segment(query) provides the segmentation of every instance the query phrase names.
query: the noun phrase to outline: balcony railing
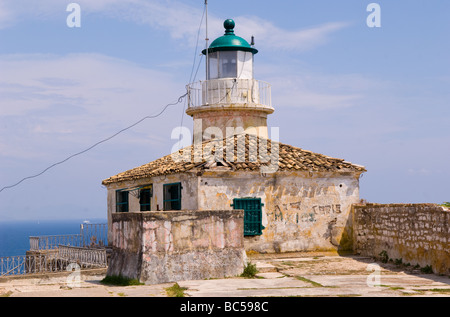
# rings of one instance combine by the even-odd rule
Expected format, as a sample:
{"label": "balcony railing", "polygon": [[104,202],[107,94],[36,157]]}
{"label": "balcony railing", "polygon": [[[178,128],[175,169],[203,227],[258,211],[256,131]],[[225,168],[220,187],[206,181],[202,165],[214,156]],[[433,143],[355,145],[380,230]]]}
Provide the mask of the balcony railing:
{"label": "balcony railing", "polygon": [[57,235],[37,236],[33,236],[29,237],[30,245],[30,250],[49,250],[58,248],[59,245],[78,246],[82,246],[82,234],[73,234],[71,235]]}
{"label": "balcony railing", "polygon": [[74,262],[86,267],[107,267],[107,256],[105,248],[86,248],[67,246],[60,245],[58,249],[58,257],[69,262]]}
{"label": "balcony railing", "polygon": [[261,106],[272,107],[271,96],[271,85],[265,82],[252,79],[239,79],[227,78],[225,79],[215,79],[197,82],[187,85],[188,97],[188,107],[190,108],[208,105],[239,105],[244,107],[248,106],[249,107]]}
{"label": "balcony railing", "polygon": [[107,224],[80,224],[80,234],[58,235],[34,236],[29,237],[30,245],[30,250],[46,250],[57,249],[61,245],[77,247],[89,247],[107,246]]}
{"label": "balcony railing", "polygon": [[0,277],[5,276],[32,274],[62,272],[66,271],[70,268],[70,264],[74,264],[78,265],[80,269],[93,268],[103,268],[107,267],[107,252],[105,248],[84,248],[64,246],[59,246],[59,248],[53,252],[26,255],[20,256],[0,257]]}

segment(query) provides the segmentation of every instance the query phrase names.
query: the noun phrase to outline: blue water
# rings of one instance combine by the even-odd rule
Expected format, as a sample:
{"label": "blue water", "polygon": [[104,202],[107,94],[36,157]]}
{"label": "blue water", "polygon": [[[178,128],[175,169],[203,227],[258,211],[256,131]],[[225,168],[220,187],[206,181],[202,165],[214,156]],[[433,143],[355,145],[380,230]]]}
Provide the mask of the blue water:
{"label": "blue water", "polygon": [[[45,221],[22,221],[0,222],[0,257],[11,256],[25,255],[26,251],[30,249],[29,236],[53,235],[76,234],[80,234],[80,225],[85,219],[80,220],[65,220],[53,221],[49,220]],[[86,219],[91,223],[106,223],[106,219]]]}

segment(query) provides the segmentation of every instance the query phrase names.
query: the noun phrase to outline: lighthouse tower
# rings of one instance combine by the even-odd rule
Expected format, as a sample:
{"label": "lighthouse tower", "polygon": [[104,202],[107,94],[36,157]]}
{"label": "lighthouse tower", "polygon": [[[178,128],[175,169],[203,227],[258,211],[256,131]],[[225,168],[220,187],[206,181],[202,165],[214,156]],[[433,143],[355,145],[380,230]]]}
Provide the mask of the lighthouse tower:
{"label": "lighthouse tower", "polygon": [[203,81],[192,83],[187,86],[188,92],[188,108],[185,112],[194,118],[194,139],[201,137],[202,139],[221,138],[244,132],[248,134],[254,134],[268,139],[267,115],[273,113],[274,109],[271,104],[271,89],[269,84],[254,79],[254,56],[258,51],[244,39],[234,34],[235,23],[231,18],[224,21],[225,35],[214,40],[209,47],[202,52],[206,57],[207,79]]}

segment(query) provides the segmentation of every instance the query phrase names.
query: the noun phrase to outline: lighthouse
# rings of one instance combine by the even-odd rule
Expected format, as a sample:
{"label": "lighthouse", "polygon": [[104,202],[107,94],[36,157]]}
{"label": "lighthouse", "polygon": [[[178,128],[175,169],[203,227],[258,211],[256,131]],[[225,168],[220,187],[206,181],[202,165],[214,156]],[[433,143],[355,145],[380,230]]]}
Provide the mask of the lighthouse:
{"label": "lighthouse", "polygon": [[267,116],[274,112],[271,100],[271,89],[270,84],[254,79],[254,57],[259,51],[243,39],[234,33],[235,23],[231,18],[224,21],[225,34],[214,40],[208,48],[201,52],[206,56],[206,80],[194,83],[190,83],[187,87],[188,95],[188,108],[185,112],[194,119],[194,139],[203,140],[228,137],[237,134],[244,133],[256,135],[268,139]]}
{"label": "lighthouse", "polygon": [[107,188],[108,220],[108,241],[112,241],[113,252],[107,274],[121,275],[153,283],[164,283],[181,279],[218,277],[210,274],[237,274],[244,250],[262,253],[273,253],[330,250],[351,250],[352,244],[352,206],[359,202],[359,177],[367,170],[363,166],[279,142],[272,136],[268,139],[267,116],[274,112],[271,101],[271,86],[254,78],[254,57],[259,51],[242,38],[235,35],[235,22],[230,19],[224,22],[225,34],[206,46],[202,53],[206,56],[206,75],[204,80],[187,85],[188,108],[185,112],[194,119],[194,139],[192,144],[141,166],[130,169],[106,179],[101,183]]}

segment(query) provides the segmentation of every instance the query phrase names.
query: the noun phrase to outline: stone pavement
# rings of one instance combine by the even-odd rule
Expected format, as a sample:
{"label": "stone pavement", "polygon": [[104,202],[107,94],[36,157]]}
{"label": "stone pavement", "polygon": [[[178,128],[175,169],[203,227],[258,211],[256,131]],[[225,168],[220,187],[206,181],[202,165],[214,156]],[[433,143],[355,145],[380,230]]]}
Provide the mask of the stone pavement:
{"label": "stone pavement", "polygon": [[[256,278],[251,279],[238,277],[178,282],[180,286],[186,288],[185,295],[191,297],[283,297],[288,296],[313,297],[450,297],[450,277],[424,273],[409,266],[376,262],[371,258],[352,255],[345,256],[323,253],[295,253],[291,254],[259,255],[249,256],[249,260],[257,265],[259,272]],[[167,297],[166,289],[175,283],[170,283],[157,285],[121,286],[107,286],[100,283],[104,276],[104,270],[82,274],[80,280],[64,274],[29,278],[0,278],[0,296],[17,297]]]}

